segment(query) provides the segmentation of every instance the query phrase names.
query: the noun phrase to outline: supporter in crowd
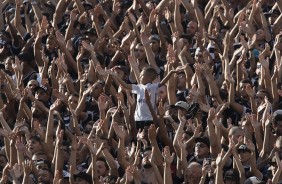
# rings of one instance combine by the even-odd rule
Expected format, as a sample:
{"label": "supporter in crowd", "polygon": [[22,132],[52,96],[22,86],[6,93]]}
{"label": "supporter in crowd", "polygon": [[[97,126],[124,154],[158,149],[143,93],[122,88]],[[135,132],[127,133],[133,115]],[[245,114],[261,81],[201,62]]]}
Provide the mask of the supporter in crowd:
{"label": "supporter in crowd", "polygon": [[282,39],[282,0],[190,0],[42,0],[3,0],[0,4],[0,98],[0,183],[47,184],[164,184],[233,184],[282,183],[282,91],[282,65],[281,61]]}

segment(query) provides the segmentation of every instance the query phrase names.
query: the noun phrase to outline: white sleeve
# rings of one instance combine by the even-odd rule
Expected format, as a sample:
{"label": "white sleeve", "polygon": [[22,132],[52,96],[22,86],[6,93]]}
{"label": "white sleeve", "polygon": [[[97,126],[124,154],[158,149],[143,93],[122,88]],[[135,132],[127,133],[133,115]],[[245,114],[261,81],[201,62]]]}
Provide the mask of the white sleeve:
{"label": "white sleeve", "polygon": [[139,91],[140,93],[140,86],[138,85],[132,84],[132,93],[137,94]]}

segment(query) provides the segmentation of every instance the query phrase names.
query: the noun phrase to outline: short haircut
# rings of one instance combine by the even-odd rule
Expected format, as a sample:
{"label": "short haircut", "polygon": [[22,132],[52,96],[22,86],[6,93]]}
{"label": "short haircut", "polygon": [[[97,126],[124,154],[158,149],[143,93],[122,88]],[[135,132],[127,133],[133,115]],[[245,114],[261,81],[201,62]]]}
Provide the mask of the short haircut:
{"label": "short haircut", "polygon": [[109,169],[109,167],[105,158],[103,157],[98,157],[96,161],[101,161],[105,163],[105,166],[108,171]]}
{"label": "short haircut", "polygon": [[273,125],[277,126],[278,125],[278,121],[282,121],[282,110],[277,110],[273,113],[272,118]]}
{"label": "short haircut", "polygon": [[241,83],[247,83],[251,85],[252,85],[252,82],[248,79],[244,79],[239,82]]}
{"label": "short haircut", "polygon": [[193,39],[190,35],[184,34],[180,36],[180,38],[187,39],[188,43],[191,44],[193,43]]}
{"label": "short haircut", "polygon": [[144,73],[148,74],[152,79],[155,79],[157,76],[158,75],[155,69],[151,67],[146,67],[143,69]]}

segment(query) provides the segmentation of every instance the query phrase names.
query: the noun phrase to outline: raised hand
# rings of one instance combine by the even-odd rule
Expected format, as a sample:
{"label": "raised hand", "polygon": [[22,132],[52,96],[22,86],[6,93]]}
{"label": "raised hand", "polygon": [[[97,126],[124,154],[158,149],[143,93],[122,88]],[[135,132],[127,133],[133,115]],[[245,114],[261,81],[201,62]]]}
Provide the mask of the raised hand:
{"label": "raised hand", "polygon": [[157,130],[154,124],[151,124],[148,130],[148,136],[151,141],[156,139],[157,134]]}
{"label": "raised hand", "polygon": [[175,154],[175,153],[170,154],[170,150],[168,146],[167,146],[165,147],[164,147],[162,155],[164,159],[164,163],[168,165],[169,165],[173,162]]}
{"label": "raised hand", "polygon": [[23,170],[26,175],[29,175],[32,171],[32,165],[33,167],[32,161],[28,160],[27,160],[23,162],[22,161]]}
{"label": "raised hand", "polygon": [[125,139],[126,135],[126,130],[125,132],[123,125],[121,128],[115,121],[113,124],[113,128],[115,132],[120,139]]}
{"label": "raised hand", "polygon": [[98,99],[98,106],[100,110],[101,111],[102,111],[106,110],[108,106],[107,99],[107,98],[105,94],[101,94]]}

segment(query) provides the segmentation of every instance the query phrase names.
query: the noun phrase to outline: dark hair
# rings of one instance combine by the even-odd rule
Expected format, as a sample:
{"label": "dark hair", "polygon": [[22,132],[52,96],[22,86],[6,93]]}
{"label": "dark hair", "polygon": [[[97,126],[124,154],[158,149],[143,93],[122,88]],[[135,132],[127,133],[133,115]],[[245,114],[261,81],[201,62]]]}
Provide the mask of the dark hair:
{"label": "dark hair", "polygon": [[109,167],[105,158],[103,157],[98,157],[96,161],[101,161],[105,163],[105,166],[108,171],[109,169]]}
{"label": "dark hair", "polygon": [[184,34],[183,33],[180,37],[180,38],[187,39],[188,43],[191,44],[193,43],[193,39],[190,35]]}
{"label": "dark hair", "polygon": [[146,67],[143,69],[144,73],[146,72],[151,78],[153,81],[157,76],[158,75],[155,69],[151,67]]}
{"label": "dark hair", "polygon": [[274,112],[272,117],[272,121],[273,125],[277,126],[278,121],[282,121],[282,110],[278,110]]}
{"label": "dark hair", "polygon": [[244,79],[239,82],[241,83],[247,83],[251,85],[252,85],[252,82],[248,79]]}

